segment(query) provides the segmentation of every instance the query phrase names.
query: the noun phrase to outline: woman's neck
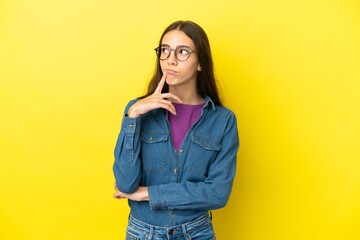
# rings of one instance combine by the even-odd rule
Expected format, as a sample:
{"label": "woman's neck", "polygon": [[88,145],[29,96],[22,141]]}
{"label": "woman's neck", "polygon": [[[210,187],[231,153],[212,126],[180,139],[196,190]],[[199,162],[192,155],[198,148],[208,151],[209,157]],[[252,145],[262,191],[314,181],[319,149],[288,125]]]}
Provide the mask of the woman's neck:
{"label": "woman's neck", "polygon": [[169,92],[179,97],[183,102],[185,104],[195,105],[200,104],[205,102],[205,99],[200,95],[196,89],[181,89],[174,87],[169,87]]}

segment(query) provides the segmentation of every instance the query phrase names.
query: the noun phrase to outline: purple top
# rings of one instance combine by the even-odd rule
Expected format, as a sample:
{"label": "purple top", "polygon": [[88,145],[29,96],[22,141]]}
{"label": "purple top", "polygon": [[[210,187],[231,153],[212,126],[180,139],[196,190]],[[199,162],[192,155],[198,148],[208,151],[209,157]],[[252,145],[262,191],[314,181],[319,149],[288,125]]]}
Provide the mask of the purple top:
{"label": "purple top", "polygon": [[196,105],[183,104],[173,103],[174,106],[176,110],[177,115],[169,114],[169,119],[172,141],[174,146],[176,150],[179,150],[182,142],[186,135],[188,131],[191,127],[201,115],[202,107],[206,104],[204,103]]}

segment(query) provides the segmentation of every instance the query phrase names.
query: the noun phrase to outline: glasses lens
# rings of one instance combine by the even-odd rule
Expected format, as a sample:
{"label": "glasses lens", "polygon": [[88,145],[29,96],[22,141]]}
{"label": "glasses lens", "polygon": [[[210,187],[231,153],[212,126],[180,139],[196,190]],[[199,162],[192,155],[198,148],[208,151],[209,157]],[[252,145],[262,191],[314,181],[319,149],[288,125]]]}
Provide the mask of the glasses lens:
{"label": "glasses lens", "polygon": [[161,60],[165,60],[167,57],[168,59],[168,57],[170,53],[170,48],[168,47],[162,46],[164,47],[160,47],[159,50],[159,51],[158,55]]}
{"label": "glasses lens", "polygon": [[188,59],[191,53],[191,49],[190,49],[186,47],[180,47],[176,49],[176,56],[179,61],[184,61]]}

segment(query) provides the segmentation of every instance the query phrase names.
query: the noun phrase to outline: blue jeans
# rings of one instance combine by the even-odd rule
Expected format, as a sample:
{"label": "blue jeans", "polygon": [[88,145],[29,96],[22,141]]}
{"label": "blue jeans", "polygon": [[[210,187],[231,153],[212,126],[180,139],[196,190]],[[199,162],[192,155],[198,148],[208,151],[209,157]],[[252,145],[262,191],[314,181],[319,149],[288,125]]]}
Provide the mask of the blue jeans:
{"label": "blue jeans", "polygon": [[136,219],[130,215],[127,229],[126,234],[126,240],[190,240],[214,240],[216,239],[211,219],[208,214],[206,214],[198,218],[193,221],[180,225],[169,227],[162,227],[150,225],[141,221]]}

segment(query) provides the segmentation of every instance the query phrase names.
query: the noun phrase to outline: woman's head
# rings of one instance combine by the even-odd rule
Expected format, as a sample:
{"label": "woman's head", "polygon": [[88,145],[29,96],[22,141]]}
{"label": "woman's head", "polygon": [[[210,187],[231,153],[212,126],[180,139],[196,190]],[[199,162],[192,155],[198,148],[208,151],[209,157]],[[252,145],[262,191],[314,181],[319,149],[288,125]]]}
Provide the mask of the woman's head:
{"label": "woman's head", "polygon": [[[159,44],[160,52],[165,40],[169,39],[173,33],[180,31],[182,35],[187,36],[188,42],[186,45],[191,47],[189,51],[192,51],[187,59],[182,62],[189,64],[185,61],[193,62],[196,70],[196,86],[200,95],[211,97],[215,104],[222,105],[219,95],[214,75],[213,63],[209,41],[205,31],[200,26],[193,22],[189,21],[176,21],[168,26],[163,33],[160,39]],[[157,59],[155,73],[149,84],[148,91],[145,96],[152,94],[155,90],[157,85],[160,80],[163,73],[162,70],[162,65],[164,68],[164,61],[168,60],[172,57],[170,51],[170,57],[166,60],[161,60],[159,51]],[[163,93],[168,91],[168,85],[166,84],[163,89]],[[176,54],[173,54],[173,60],[178,61],[175,57]],[[175,46],[171,46],[172,50]]]}

